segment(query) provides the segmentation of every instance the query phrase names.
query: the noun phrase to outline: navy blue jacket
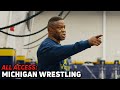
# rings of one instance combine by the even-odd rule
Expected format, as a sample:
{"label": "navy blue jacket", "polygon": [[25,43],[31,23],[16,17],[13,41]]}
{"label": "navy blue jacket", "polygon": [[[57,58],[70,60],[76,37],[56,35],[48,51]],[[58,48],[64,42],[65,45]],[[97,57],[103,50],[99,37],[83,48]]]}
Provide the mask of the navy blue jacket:
{"label": "navy blue jacket", "polygon": [[88,40],[77,42],[75,44],[67,45],[62,45],[49,38],[46,38],[41,44],[39,48],[38,49],[37,53],[38,63],[38,69],[42,71],[59,71],[61,70],[60,65],[63,60],[73,55],[86,49],[91,47],[91,46],[88,41]]}

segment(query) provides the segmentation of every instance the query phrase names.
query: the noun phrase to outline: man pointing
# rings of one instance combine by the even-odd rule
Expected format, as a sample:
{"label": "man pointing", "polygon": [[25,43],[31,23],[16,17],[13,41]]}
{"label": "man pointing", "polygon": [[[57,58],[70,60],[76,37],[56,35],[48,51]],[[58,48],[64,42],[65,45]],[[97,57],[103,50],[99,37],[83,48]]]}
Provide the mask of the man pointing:
{"label": "man pointing", "polygon": [[55,16],[56,17],[52,17],[48,22],[47,28],[48,30],[48,36],[41,44],[38,49],[37,54],[38,62],[38,66],[39,70],[44,71],[59,71],[61,70],[60,65],[61,63],[62,65],[62,61],[67,58],[82,51],[86,50],[87,49],[92,47],[90,46],[99,46],[101,43],[101,38],[99,38],[103,35],[100,35],[94,36],[90,38],[87,40],[83,41],[79,41],[73,44],[67,45],[62,45],[61,46],[60,41],[65,40],[66,34],[65,25],[64,21],[61,17]]}

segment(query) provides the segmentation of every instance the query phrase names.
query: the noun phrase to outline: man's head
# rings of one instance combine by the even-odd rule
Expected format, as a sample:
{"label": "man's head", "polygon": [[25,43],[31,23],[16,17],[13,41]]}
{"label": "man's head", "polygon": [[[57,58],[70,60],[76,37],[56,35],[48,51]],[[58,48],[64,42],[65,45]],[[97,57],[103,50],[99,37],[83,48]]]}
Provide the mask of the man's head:
{"label": "man's head", "polygon": [[50,20],[48,22],[48,32],[49,36],[57,40],[58,41],[64,40],[66,36],[65,26],[64,21],[61,17],[57,16],[50,18]]}

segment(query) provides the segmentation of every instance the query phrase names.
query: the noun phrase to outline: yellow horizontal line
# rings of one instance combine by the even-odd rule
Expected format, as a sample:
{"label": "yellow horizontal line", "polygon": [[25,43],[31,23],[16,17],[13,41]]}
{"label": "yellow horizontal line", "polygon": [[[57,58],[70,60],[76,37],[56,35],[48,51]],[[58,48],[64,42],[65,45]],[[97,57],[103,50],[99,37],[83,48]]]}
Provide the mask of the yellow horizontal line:
{"label": "yellow horizontal line", "polygon": [[[82,61],[84,60],[80,61],[74,60],[73,59],[72,64],[83,64],[87,61]],[[114,64],[114,61],[106,61],[105,64]],[[97,62],[90,62],[94,64],[99,64],[99,62],[95,61]],[[120,62],[119,63],[120,65]]]}
{"label": "yellow horizontal line", "polygon": [[16,60],[25,60],[25,56],[16,56]]}
{"label": "yellow horizontal line", "polygon": [[33,60],[29,59],[25,59],[25,62],[31,62]]}
{"label": "yellow horizontal line", "polygon": [[0,49],[0,56],[16,56],[16,51],[13,49]]}

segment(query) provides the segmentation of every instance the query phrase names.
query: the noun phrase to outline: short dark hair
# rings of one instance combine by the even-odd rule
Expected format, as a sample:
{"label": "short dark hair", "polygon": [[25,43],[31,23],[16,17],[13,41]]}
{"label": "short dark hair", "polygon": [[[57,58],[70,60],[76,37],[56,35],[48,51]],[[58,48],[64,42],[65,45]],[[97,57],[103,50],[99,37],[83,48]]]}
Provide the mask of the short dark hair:
{"label": "short dark hair", "polygon": [[63,20],[63,18],[59,16],[55,16],[51,18],[50,18],[48,22],[48,26],[52,23],[56,21]]}

